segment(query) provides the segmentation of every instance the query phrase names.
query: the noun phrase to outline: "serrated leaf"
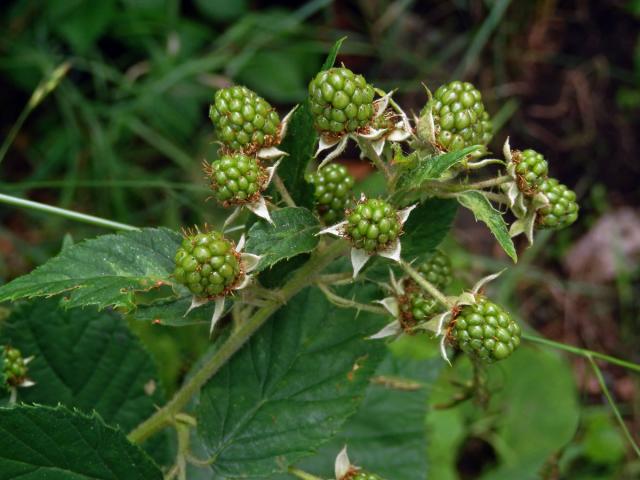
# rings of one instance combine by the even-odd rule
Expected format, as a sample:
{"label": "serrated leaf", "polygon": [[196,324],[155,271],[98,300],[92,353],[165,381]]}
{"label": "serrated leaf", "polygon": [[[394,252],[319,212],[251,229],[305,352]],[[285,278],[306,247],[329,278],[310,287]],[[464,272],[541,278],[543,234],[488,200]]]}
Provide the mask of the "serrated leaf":
{"label": "serrated leaf", "polygon": [[105,480],[137,479],[142,480],[162,479],[162,474],[149,457],[137,447],[129,443],[122,432],[105,424],[98,415],[87,416],[78,412],[73,412],[63,407],[54,408],[42,406],[20,406],[13,408],[0,408],[0,479],[40,480],[44,479]]}
{"label": "serrated leaf", "polygon": [[517,253],[502,214],[492,206],[488,199],[480,191],[468,191],[457,194],[457,199],[461,205],[473,212],[477,222],[481,221],[486,224],[502,248],[513,261],[517,263]]}
{"label": "serrated leaf", "polygon": [[[317,446],[335,434],[345,420],[354,413],[362,398],[370,376],[375,370],[385,350],[384,343],[364,339],[384,324],[385,318],[361,311],[357,319],[355,310],[335,309],[318,289],[307,288],[286,304],[203,388],[197,413],[199,434],[206,444],[215,478],[226,479],[268,475],[272,473],[285,471],[289,465],[312,453]],[[370,298],[378,289],[366,287],[360,289],[359,296],[367,289]]]}
{"label": "serrated leaf", "polygon": [[95,305],[100,309],[110,306],[132,309],[135,305],[134,300],[136,292],[148,291],[171,283],[170,276],[174,268],[174,257],[181,241],[181,236],[176,232],[164,228],[160,228],[105,235],[67,247],[58,255],[28,274],[0,287],[0,301],[49,296],[66,294],[64,305],[69,308],[78,306]]}
{"label": "serrated leaf", "polygon": [[418,188],[424,182],[428,180],[437,180],[450,168],[461,161],[470,153],[478,150],[481,146],[476,145],[467,147],[461,150],[446,153],[439,155],[421,158],[417,167],[404,174],[401,180],[400,188],[407,189]]}
{"label": "serrated leaf", "polygon": [[294,207],[289,207],[272,212],[273,225],[261,220],[255,223],[249,231],[245,250],[250,253],[263,256],[262,257],[255,271],[261,271],[273,265],[282,260],[287,259],[299,254],[312,251],[316,246],[319,240],[316,235],[320,230],[320,225],[316,217],[306,208]]}
{"label": "serrated leaf", "polygon": [[150,356],[129,330],[118,315],[107,311],[98,312],[95,308],[74,309],[68,310],[59,308],[57,299],[35,301],[18,305],[9,317],[0,337],[0,343],[7,343],[20,349],[23,355],[35,357],[29,365],[29,377],[37,383],[32,387],[19,390],[19,401],[49,405],[61,403],[69,407],[76,407],[86,412],[97,411],[107,423],[118,426],[127,431],[155,412],[155,406],[164,403],[156,369]]}
{"label": "serrated leaf", "polygon": [[331,477],[334,457],[343,446],[347,445],[350,459],[354,464],[383,477],[395,480],[418,480],[427,478],[427,458],[425,452],[427,437],[425,422],[426,402],[432,384],[438,376],[442,362],[438,358],[430,360],[418,360],[396,357],[389,353],[386,358],[379,367],[374,377],[375,381],[368,387],[367,394],[358,413],[349,420],[342,431],[314,457],[302,463],[301,468],[323,478]]}
{"label": "serrated leaf", "polygon": [[[284,157],[278,170],[279,175],[292,198],[297,205],[309,207],[313,205],[313,188],[305,179],[305,175],[308,165],[313,158],[318,137],[317,133],[313,125],[313,120],[308,99],[301,103],[292,116],[289,123],[287,133],[279,148],[289,154]],[[332,67],[342,43],[346,37],[337,41],[330,51],[321,70],[325,70]]]}
{"label": "serrated leaf", "polygon": [[[455,480],[459,478],[457,464],[464,451],[466,440],[473,438],[477,440],[479,430],[482,439],[490,443],[495,450],[497,462],[488,465],[478,477],[483,480],[528,480],[539,479],[541,470],[550,457],[563,449],[574,436],[580,412],[575,383],[570,368],[565,360],[553,353],[523,345],[505,362],[487,369],[486,385],[491,393],[489,408],[484,409],[471,402],[464,402],[453,408],[432,408],[428,413],[427,424],[433,439],[428,450],[431,478],[446,480]],[[454,363],[454,369],[443,369],[443,374],[434,387],[430,402],[433,405],[450,403],[461,390],[453,382],[473,378],[473,367],[467,356],[460,356]],[[500,413],[494,416],[487,416],[487,411]],[[492,435],[481,435],[489,431]],[[526,411],[526,421],[522,418]]]}
{"label": "serrated leaf", "polygon": [[457,210],[457,205],[455,201],[443,199],[429,199],[421,204],[413,210],[404,226],[404,230],[405,234],[401,237],[402,253],[402,257],[410,261],[428,254],[440,243],[448,232],[455,217]]}

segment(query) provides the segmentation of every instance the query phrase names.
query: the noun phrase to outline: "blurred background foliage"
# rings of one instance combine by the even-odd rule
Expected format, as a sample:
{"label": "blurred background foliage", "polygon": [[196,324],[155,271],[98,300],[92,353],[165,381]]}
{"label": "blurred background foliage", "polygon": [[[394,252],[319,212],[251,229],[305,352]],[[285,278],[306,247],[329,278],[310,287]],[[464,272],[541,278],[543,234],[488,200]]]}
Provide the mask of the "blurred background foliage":
{"label": "blurred background foliage", "polygon": [[[550,162],[552,175],[576,189],[581,201],[581,217],[574,228],[556,234],[540,233],[534,247],[522,252],[520,264],[509,269],[493,289],[493,296],[545,336],[639,362],[640,318],[640,187],[640,143],[640,1],[468,0],[440,1],[390,0],[313,0],[309,1],[223,0],[7,0],[0,14],[0,137],[8,149],[0,161],[0,192],[141,226],[164,225],[172,228],[201,222],[217,223],[223,214],[209,197],[199,163],[216,155],[206,109],[215,89],[235,83],[246,84],[277,106],[282,114],[306,96],[306,86],[336,38],[348,36],[338,59],[383,89],[392,89],[408,111],[418,111],[426,100],[421,82],[434,89],[444,81],[461,78],[479,85],[498,130],[491,147],[498,152],[508,133],[514,147],[539,149]],[[430,386],[427,426],[430,440],[424,448],[431,479],[639,479],[640,465],[616,425],[596,379],[585,361],[527,346],[505,365],[492,367],[488,381],[491,397],[484,409],[468,401],[443,409],[453,396],[452,385],[470,376],[469,365],[459,360]],[[4,282],[30,270],[60,250],[63,238],[77,240],[104,232],[99,229],[34,212],[0,207],[0,277]],[[459,287],[510,264],[485,230],[462,212],[445,247],[455,261]],[[131,322],[160,362],[166,388],[171,392],[209,341],[201,326],[177,330]],[[619,368],[602,366],[606,380],[632,433],[639,432],[640,412],[637,377]],[[33,91],[66,61],[70,67],[48,96],[25,110]],[[376,178],[352,150],[343,159],[367,191],[376,191]],[[405,355],[432,359],[434,346],[410,340],[398,347]]]}

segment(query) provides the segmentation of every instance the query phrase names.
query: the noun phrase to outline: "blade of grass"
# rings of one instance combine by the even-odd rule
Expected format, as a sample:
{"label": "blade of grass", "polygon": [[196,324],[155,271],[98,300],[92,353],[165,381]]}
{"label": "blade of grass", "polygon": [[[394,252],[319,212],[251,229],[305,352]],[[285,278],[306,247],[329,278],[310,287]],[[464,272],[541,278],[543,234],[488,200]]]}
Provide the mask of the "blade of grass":
{"label": "blade of grass", "polygon": [[456,69],[453,78],[461,78],[467,75],[472,66],[476,63],[489,38],[500,22],[512,0],[496,0],[489,14],[481,26],[474,35],[462,60]]}
{"label": "blade of grass", "polygon": [[67,73],[71,66],[70,62],[64,62],[56,68],[46,77],[42,80],[33,92],[29,100],[16,121],[12,127],[0,148],[0,163],[1,163],[14,140],[22,126],[30,114],[60,83]]}
{"label": "blade of grass", "polygon": [[640,458],[640,449],[637,444],[631,433],[628,429],[606,383],[604,378],[600,369],[591,355],[586,355],[589,361],[595,374],[601,388],[623,432],[637,456]]}
{"label": "blade of grass", "polygon": [[45,213],[66,218],[77,221],[90,224],[101,227],[119,230],[139,230],[134,226],[90,215],[84,214],[70,210],[49,205],[0,193],[0,203],[2,203]]}

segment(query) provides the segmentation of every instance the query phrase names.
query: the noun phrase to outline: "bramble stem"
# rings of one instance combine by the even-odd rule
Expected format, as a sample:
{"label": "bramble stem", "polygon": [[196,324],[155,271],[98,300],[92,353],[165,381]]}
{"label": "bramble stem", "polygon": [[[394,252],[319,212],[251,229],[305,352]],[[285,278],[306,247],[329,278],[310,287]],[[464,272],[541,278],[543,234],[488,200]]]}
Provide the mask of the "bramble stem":
{"label": "bramble stem", "polygon": [[444,306],[449,309],[453,307],[453,305],[442,292],[436,288],[433,284],[428,281],[423,277],[409,264],[405,260],[400,260],[400,265],[411,278],[422,288]]}
{"label": "bramble stem", "polygon": [[0,203],[26,208],[55,215],[96,226],[119,230],[126,230],[128,231],[139,230],[139,228],[131,225],[113,221],[98,217],[77,212],[29,200],[3,194],[0,194]]}
{"label": "bramble stem", "polygon": [[319,282],[316,284],[326,297],[329,302],[341,308],[351,308],[386,316],[389,314],[384,308],[358,302],[340,296],[332,292],[329,287]]}
{"label": "bramble stem", "polygon": [[323,480],[321,478],[304,471],[294,467],[289,467],[288,472],[289,473],[294,476],[302,480]]}
{"label": "bramble stem", "polygon": [[345,241],[337,240],[324,249],[315,253],[278,292],[278,296],[270,299],[249,318],[241,324],[221,346],[177,392],[167,404],[129,433],[128,440],[134,443],[141,443],[146,439],[171,424],[175,416],[187,405],[190,400],[201,388],[285,302],[300,291],[314,282],[317,274],[327,266],[333,260],[347,251],[348,245]]}
{"label": "bramble stem", "polygon": [[553,348],[561,350],[588,358],[590,357],[602,360],[615,365],[640,373],[640,365],[611,356],[597,352],[557,342],[541,337],[523,333],[522,338],[528,341],[544,345]]}
{"label": "bramble stem", "polygon": [[587,357],[598,380],[600,386],[622,430],[637,456],[640,457],[640,449],[634,439],[627,427],[617,406],[614,401],[612,396],[607,386],[601,371],[595,362],[592,355],[588,354]]}
{"label": "bramble stem", "polygon": [[290,195],[286,187],[277,173],[275,173],[272,180],[278,192],[281,196],[285,203],[290,207],[296,207],[295,202]]}
{"label": "bramble stem", "polygon": [[499,186],[512,180],[511,176],[505,175],[496,177],[485,180],[469,183],[455,183],[453,184],[441,182],[427,182],[423,184],[423,187],[427,186],[438,190],[442,190],[448,192],[458,192],[470,190],[479,190]]}
{"label": "bramble stem", "polygon": [[365,139],[359,138],[357,142],[361,150],[368,159],[372,161],[378,170],[382,172],[386,179],[389,184],[393,181],[393,175],[387,164],[382,160],[373,147],[370,141]]}

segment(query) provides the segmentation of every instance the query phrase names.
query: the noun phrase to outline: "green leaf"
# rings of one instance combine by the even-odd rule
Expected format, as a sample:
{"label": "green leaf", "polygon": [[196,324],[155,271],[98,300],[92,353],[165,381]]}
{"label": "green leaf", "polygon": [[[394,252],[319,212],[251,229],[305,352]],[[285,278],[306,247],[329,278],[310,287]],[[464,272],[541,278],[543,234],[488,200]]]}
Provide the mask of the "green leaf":
{"label": "green leaf", "polygon": [[502,248],[513,261],[517,263],[517,255],[515,247],[508,231],[508,228],[501,213],[493,207],[486,197],[480,191],[468,191],[457,194],[457,198],[460,204],[473,212],[477,222],[481,221],[486,224]]}
{"label": "green leaf", "polygon": [[42,406],[20,406],[13,408],[0,408],[0,479],[40,480],[44,479],[95,480],[100,479],[109,480],[132,479],[149,480],[162,478],[161,472],[143,451],[129,443],[122,432],[105,424],[98,415],[87,416],[78,412],[73,412],[63,407],[54,408]]}
{"label": "green leaf", "polygon": [[475,151],[483,147],[475,145],[467,147],[461,150],[450,152],[435,156],[428,156],[420,159],[418,166],[405,174],[401,178],[399,186],[403,189],[407,189],[418,188],[424,182],[428,180],[436,180],[451,167],[460,162],[470,153]]}
{"label": "green leaf", "polygon": [[340,49],[343,43],[347,38],[346,36],[337,40],[330,50],[326,59],[321,69],[321,71],[327,70],[333,67],[334,64]]}
{"label": "green leaf", "polygon": [[413,210],[404,226],[404,234],[401,238],[402,252],[402,256],[409,261],[430,253],[444,238],[450,228],[457,211],[457,205],[455,201],[442,199],[429,199],[417,207]]}
{"label": "green leaf", "polygon": [[250,253],[263,256],[255,271],[261,271],[281,261],[302,253],[310,252],[315,248],[319,240],[316,235],[320,230],[320,225],[316,217],[306,208],[289,207],[272,212],[273,225],[261,219],[255,223],[249,231],[245,250]]}
{"label": "green leaf", "polygon": [[[317,289],[306,288],[272,317],[202,390],[197,414],[199,433],[207,446],[216,478],[243,478],[285,471],[289,465],[312,453],[317,446],[334,435],[346,419],[353,414],[360,403],[369,380],[385,350],[384,343],[365,339],[380,328],[387,319],[368,313],[360,313],[357,319],[355,310],[335,309]],[[368,291],[369,299],[378,290],[373,287],[359,288],[359,296]]]}
{"label": "green leaf", "polygon": [[427,459],[425,449],[427,444],[425,420],[427,396],[430,392],[431,386],[439,373],[442,362],[438,357],[428,360],[418,360],[398,357],[390,353],[379,367],[358,413],[349,420],[340,434],[321,450],[318,455],[302,463],[301,468],[326,478],[331,477],[335,457],[343,446],[347,445],[350,459],[354,464],[383,477],[395,480],[412,480],[425,479],[427,475]]}
{"label": "green leaf", "polygon": [[[306,170],[314,155],[318,137],[313,124],[313,117],[310,111],[308,99],[301,103],[291,117],[286,135],[279,148],[288,153],[281,162],[278,173],[289,193],[296,204],[301,206],[312,207],[313,203],[313,188],[305,179]],[[323,65],[322,71],[332,67],[342,43],[346,37],[336,41]]]}
{"label": "green leaf", "polygon": [[[486,480],[532,480],[540,478],[540,469],[551,456],[561,450],[574,437],[580,412],[575,384],[570,367],[560,356],[547,351],[521,346],[507,361],[487,367],[487,386],[492,394],[488,409],[483,409],[470,402],[466,402],[454,408],[430,410],[427,423],[433,441],[428,449],[431,477],[444,480],[458,480],[456,464],[462,453],[466,440],[484,438],[493,448],[498,460],[495,466],[487,465],[482,475],[477,477]],[[452,369],[446,369],[434,388],[430,403],[434,405],[450,402],[459,391],[451,382],[471,379],[473,375],[471,363],[467,357],[460,357]],[[487,411],[500,413],[493,416],[487,416]]]}
{"label": "green leaf", "polygon": [[60,403],[70,407],[76,407],[86,412],[97,411],[108,424],[120,426],[126,432],[156,411],[155,406],[165,403],[158,381],[158,374],[151,358],[118,315],[107,311],[98,312],[95,308],[73,309],[60,309],[58,300],[48,299],[19,304],[9,317],[0,337],[0,343],[7,343],[20,349],[24,356],[35,356],[29,367],[29,377],[36,382],[35,386],[19,390],[18,397],[23,402],[53,405]]}
{"label": "green leaf", "polygon": [[305,98],[307,94],[306,75],[304,71],[304,65],[290,51],[259,51],[238,73],[238,80],[249,87],[259,92],[272,101],[284,103],[295,102]]}
{"label": "green leaf", "polygon": [[164,228],[160,228],[105,235],[67,247],[58,255],[28,274],[0,287],[0,301],[66,294],[64,305],[69,308],[78,306],[95,305],[100,309],[110,306],[132,309],[135,305],[135,293],[149,291],[171,283],[170,277],[174,268],[174,257],[181,241],[181,236],[175,232]]}

